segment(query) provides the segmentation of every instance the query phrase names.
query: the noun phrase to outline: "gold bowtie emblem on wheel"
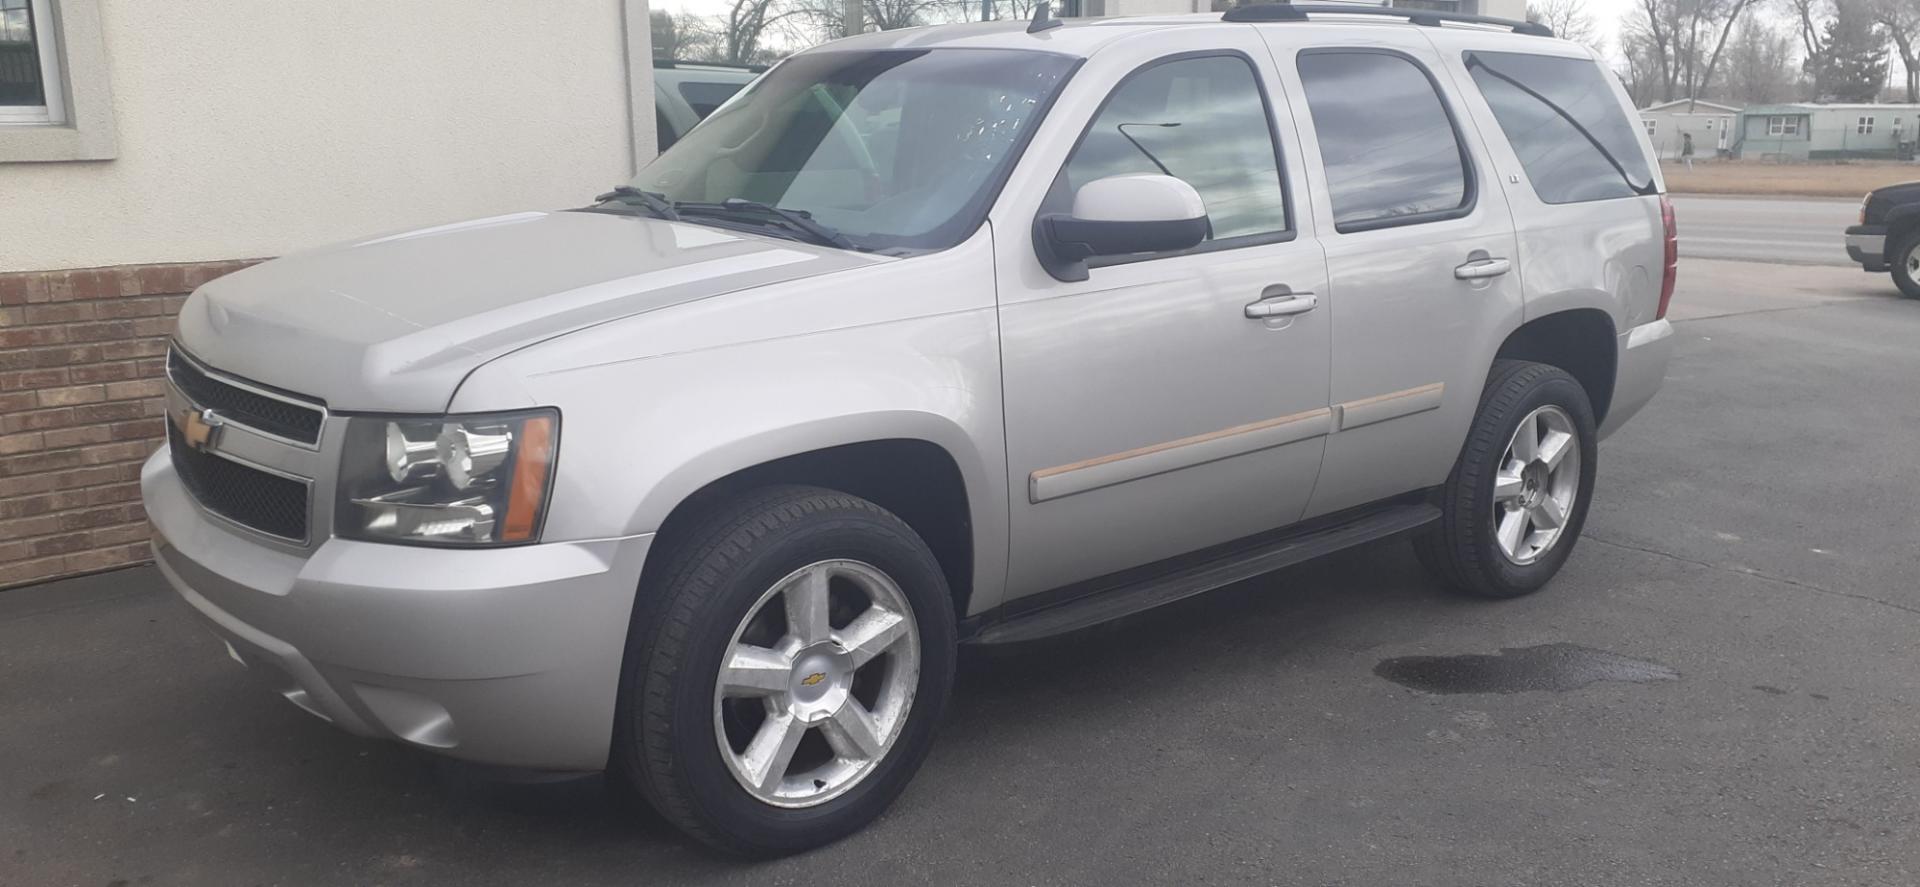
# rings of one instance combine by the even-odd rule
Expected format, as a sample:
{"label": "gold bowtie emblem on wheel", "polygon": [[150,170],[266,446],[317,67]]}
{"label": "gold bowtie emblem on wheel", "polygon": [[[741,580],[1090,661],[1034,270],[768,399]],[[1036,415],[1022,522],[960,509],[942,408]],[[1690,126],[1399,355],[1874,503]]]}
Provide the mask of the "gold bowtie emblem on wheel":
{"label": "gold bowtie emblem on wheel", "polygon": [[801,683],[806,686],[810,687],[816,685],[826,678],[825,673],[813,673],[802,679]]}
{"label": "gold bowtie emblem on wheel", "polygon": [[224,424],[222,420],[214,411],[188,407],[175,413],[173,418],[184,442],[190,449],[201,451],[209,451],[216,445],[220,430]]}

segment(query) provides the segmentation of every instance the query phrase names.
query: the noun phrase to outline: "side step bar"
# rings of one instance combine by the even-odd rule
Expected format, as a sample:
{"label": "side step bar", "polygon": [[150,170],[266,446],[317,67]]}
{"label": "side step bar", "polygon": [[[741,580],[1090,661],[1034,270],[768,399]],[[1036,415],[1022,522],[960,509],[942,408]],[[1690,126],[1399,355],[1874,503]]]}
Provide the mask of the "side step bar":
{"label": "side step bar", "polygon": [[964,642],[985,645],[1023,642],[1063,634],[1170,603],[1347,548],[1421,527],[1439,518],[1439,508],[1425,503],[1396,505],[1371,512],[1339,524],[1300,534],[1283,536],[1201,560],[1159,569],[1133,570],[1087,583],[1084,591],[1062,602],[1020,612],[986,624]]}

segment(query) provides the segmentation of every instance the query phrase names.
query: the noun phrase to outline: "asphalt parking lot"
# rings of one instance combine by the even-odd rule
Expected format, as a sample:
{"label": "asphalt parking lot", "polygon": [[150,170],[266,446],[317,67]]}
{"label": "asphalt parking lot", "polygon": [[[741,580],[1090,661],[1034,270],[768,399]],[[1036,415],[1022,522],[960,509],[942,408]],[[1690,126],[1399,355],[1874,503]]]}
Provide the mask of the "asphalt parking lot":
{"label": "asphalt parking lot", "polygon": [[[886,817],[859,836],[806,856],[757,865],[718,859],[688,844],[651,816],[615,805],[595,781],[513,782],[402,748],[343,735],[252,684],[144,568],[0,595],[0,885],[921,883],[948,884],[1258,883],[1336,885],[1920,884],[1920,526],[1914,430],[1920,427],[1920,302],[1897,300],[1888,280],[1849,269],[1690,260],[1682,266],[1678,355],[1661,396],[1601,451],[1599,491],[1583,542],[1547,592],[1506,604],[1463,601],[1438,594],[1394,539],[1081,635],[967,656],[945,732],[915,784]],[[1540,679],[1567,658],[1602,666],[1578,679]],[[1507,668],[1452,657],[1500,654]]]}

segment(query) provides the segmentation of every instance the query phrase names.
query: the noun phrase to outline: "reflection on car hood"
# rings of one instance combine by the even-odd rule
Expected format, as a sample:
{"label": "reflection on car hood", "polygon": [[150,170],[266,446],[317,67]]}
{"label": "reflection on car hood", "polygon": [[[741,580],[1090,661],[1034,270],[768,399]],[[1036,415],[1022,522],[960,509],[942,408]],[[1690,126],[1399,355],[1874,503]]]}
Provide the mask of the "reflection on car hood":
{"label": "reflection on car hood", "polygon": [[181,311],[178,334],[185,348],[216,369],[325,400],[333,410],[443,411],[458,385],[473,369],[510,351],[581,328],[685,302],[887,260],[873,256],[650,218],[591,212],[528,212],[411,231],[290,255],[213,281],[194,294]]}

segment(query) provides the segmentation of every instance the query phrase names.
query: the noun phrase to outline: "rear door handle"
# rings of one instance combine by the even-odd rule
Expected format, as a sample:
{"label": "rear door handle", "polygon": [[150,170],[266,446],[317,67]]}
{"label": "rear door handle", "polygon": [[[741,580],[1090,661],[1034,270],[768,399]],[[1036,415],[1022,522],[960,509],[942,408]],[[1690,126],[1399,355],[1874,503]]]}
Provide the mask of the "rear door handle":
{"label": "rear door handle", "polygon": [[1467,262],[1456,267],[1452,274],[1459,280],[1477,280],[1491,278],[1506,274],[1511,268],[1511,260],[1504,258],[1492,258],[1482,257]]}
{"label": "rear door handle", "polygon": [[1317,308],[1317,297],[1311,292],[1290,292],[1266,297],[1245,306],[1245,316],[1254,319],[1264,319],[1302,314]]}

